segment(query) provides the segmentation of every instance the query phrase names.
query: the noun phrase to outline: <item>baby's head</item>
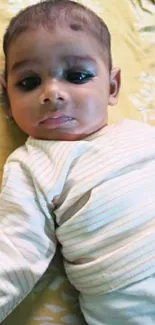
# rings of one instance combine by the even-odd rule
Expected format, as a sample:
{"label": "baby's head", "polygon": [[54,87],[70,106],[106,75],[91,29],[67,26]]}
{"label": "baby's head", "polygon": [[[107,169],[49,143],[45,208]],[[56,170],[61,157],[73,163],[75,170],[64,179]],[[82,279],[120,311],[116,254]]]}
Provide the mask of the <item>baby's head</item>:
{"label": "baby's head", "polygon": [[108,105],[116,105],[120,82],[120,73],[119,69],[113,69],[112,64],[109,32],[103,21],[91,11],[83,6],[74,2],[66,0],[51,0],[42,2],[27,8],[12,19],[4,36],[5,71],[2,83],[8,100],[10,113],[17,124],[25,133],[37,139],[54,140],[77,140],[83,138],[107,125],[108,115]]}

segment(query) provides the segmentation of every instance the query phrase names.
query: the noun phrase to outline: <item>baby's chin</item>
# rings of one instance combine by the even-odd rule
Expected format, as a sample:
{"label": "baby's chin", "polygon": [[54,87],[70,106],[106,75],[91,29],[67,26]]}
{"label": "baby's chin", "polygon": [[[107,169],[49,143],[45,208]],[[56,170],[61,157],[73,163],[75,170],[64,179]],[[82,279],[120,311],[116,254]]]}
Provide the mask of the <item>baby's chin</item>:
{"label": "baby's chin", "polygon": [[32,137],[38,140],[53,141],[76,141],[81,140],[85,138],[91,134],[92,133],[88,134],[69,134],[65,133],[67,134],[63,134],[45,135],[47,136],[43,135],[29,135]]}
{"label": "baby's chin", "polygon": [[101,129],[105,127],[108,124],[106,123],[103,125],[99,125],[95,127],[91,127],[91,128],[88,126],[82,128],[68,129],[63,128],[61,129],[57,129],[51,130],[40,128],[34,128],[30,131],[32,132],[27,132],[28,136],[38,140],[53,141],[78,141],[83,139],[97,132]]}
{"label": "baby's chin", "polygon": [[54,131],[55,132],[42,132],[40,133],[36,132],[32,132],[27,135],[33,138],[38,140],[53,141],[77,141],[82,139],[88,136],[90,134],[80,133],[74,133],[68,132],[70,133]]}

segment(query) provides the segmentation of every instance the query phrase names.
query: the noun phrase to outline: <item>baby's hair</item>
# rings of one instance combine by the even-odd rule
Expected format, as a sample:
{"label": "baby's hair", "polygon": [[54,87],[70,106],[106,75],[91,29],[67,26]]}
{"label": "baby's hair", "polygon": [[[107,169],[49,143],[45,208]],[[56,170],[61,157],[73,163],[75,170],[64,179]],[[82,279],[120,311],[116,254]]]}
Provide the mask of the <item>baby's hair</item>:
{"label": "baby's hair", "polygon": [[93,34],[100,43],[101,48],[103,53],[105,62],[110,71],[112,67],[111,48],[111,39],[110,34],[106,25],[101,18],[97,16],[94,12],[84,6],[73,1],[67,0],[45,0],[47,1],[40,2],[34,5],[30,6],[25,9],[21,11],[14,17],[12,19],[5,33],[3,41],[3,49],[5,57],[5,67],[4,76],[7,82],[7,56],[10,44],[18,35],[27,30],[33,28],[38,28],[40,25],[51,30],[57,26],[62,27],[68,26],[71,30],[75,31],[80,30]]}

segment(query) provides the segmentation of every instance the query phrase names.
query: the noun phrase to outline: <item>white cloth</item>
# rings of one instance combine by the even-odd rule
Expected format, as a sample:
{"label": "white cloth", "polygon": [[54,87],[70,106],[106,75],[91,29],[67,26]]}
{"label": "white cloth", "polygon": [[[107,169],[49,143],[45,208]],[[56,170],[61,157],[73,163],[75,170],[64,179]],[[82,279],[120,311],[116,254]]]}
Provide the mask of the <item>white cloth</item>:
{"label": "white cloth", "polygon": [[109,293],[96,296],[90,296],[83,294],[80,298],[80,302],[81,308],[89,325],[155,325],[155,275],[144,279],[138,282],[132,284],[128,286]]}
{"label": "white cloth", "polygon": [[[57,238],[61,244],[66,271],[71,282],[81,293],[81,307],[87,320],[91,324],[112,324],[101,319],[102,323],[94,317],[93,323],[88,320],[86,297],[89,303],[94,301],[94,305],[100,301],[101,314],[104,306],[104,297],[118,292],[127,286],[132,287],[139,280],[141,284],[147,278],[152,277],[155,272],[155,198],[155,128],[138,122],[125,120],[112,126],[108,126],[83,140],[70,142],[60,141],[46,141],[29,138],[24,146],[18,149],[9,157],[4,168],[4,174],[0,199],[0,321],[2,321],[31,290],[47,268],[55,253]],[[130,314],[125,324],[143,324],[138,322],[131,323]],[[146,294],[146,304],[148,304],[149,288]],[[55,220],[58,226],[55,231]],[[114,308],[111,303],[111,314]]]}

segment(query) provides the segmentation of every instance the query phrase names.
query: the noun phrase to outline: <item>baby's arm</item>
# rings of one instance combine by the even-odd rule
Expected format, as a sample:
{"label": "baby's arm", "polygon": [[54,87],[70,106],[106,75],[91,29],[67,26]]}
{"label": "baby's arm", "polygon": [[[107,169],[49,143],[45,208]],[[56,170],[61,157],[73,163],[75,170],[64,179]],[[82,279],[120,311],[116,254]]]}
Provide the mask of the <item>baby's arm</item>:
{"label": "baby's arm", "polygon": [[56,243],[54,227],[54,223],[43,195],[38,198],[37,192],[30,174],[18,161],[12,159],[5,165],[2,187],[2,191],[0,195],[0,323],[26,296],[32,289],[36,283],[43,274],[51,261],[55,252]]}

